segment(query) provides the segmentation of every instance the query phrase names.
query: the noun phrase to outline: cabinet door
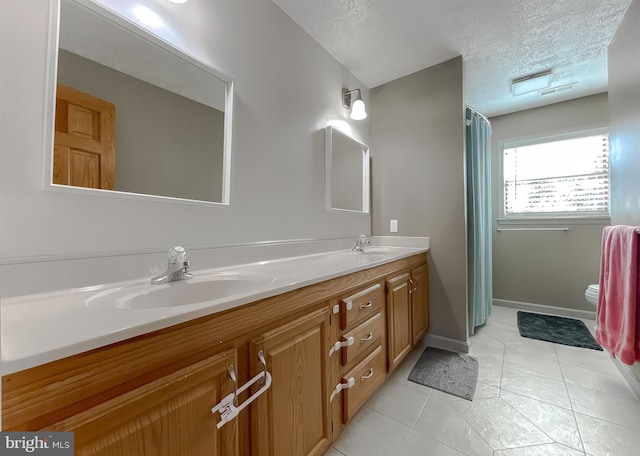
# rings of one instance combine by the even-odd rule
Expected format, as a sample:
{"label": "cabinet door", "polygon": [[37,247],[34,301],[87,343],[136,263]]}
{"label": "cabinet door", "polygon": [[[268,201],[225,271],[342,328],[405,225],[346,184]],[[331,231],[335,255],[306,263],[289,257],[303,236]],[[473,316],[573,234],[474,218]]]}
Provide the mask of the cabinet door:
{"label": "cabinet door", "polygon": [[211,408],[233,390],[227,369],[236,359],[235,351],[229,351],[209,358],[126,393],[46,428],[52,431],[75,431],[75,455],[126,456],[176,456],[180,455],[199,456],[218,456],[238,455],[237,420],[233,420],[219,430],[215,427],[220,417],[211,413]]}
{"label": "cabinet door", "polygon": [[324,455],[328,449],[332,439],[329,409],[329,358],[328,349],[329,311],[328,307],[314,312],[266,333],[252,341],[250,351],[252,374],[257,374],[263,367],[258,358],[257,353],[262,350],[266,361],[267,369],[272,374],[272,386],[252,404],[252,454],[263,456],[289,456]]}
{"label": "cabinet door", "polygon": [[414,345],[422,338],[428,329],[429,325],[429,315],[428,296],[429,292],[428,273],[428,269],[426,264],[416,268],[411,271],[411,280],[413,287],[411,295],[412,315],[412,340]]}
{"label": "cabinet door", "polygon": [[410,293],[411,287],[409,273],[404,273],[387,281],[387,318],[388,338],[387,342],[388,352],[389,373],[392,372],[410,351],[412,347],[412,333],[411,316]]}

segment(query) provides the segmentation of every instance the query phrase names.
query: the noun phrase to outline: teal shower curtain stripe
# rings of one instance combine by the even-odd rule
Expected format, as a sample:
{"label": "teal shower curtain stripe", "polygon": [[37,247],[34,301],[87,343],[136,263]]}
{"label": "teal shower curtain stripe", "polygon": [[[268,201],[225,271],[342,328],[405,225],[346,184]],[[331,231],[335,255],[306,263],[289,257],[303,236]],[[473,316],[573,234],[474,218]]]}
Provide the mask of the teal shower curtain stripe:
{"label": "teal shower curtain stripe", "polygon": [[482,116],[467,106],[466,113],[467,124],[466,131],[467,214],[468,264],[468,300],[470,323],[469,333],[473,334],[474,328],[484,323],[491,314],[492,306],[492,234],[491,183],[491,127],[489,122]]}

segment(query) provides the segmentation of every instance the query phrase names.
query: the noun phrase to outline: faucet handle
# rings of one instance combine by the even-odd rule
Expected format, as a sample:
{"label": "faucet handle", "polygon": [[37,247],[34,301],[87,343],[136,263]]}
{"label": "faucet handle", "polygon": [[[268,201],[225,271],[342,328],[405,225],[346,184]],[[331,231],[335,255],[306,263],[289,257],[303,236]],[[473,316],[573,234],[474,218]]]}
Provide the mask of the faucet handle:
{"label": "faucet handle", "polygon": [[184,261],[186,257],[186,253],[185,249],[181,246],[173,246],[168,252],[168,260],[170,264],[176,264],[176,263]]}

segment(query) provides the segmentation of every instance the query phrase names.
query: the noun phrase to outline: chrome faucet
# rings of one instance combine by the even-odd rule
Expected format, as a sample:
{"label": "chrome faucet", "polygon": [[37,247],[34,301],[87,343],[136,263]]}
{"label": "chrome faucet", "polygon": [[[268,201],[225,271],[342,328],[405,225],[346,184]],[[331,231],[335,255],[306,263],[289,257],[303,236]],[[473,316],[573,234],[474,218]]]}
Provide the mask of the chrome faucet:
{"label": "chrome faucet", "polygon": [[357,239],[356,237],[356,243],[352,250],[358,252],[364,252],[364,246],[370,244],[370,242],[365,234],[361,234]]}
{"label": "chrome faucet", "polygon": [[184,248],[180,246],[174,246],[168,252],[168,266],[165,272],[151,279],[151,284],[160,284],[174,281],[190,279],[193,275],[189,272],[190,264],[186,257],[186,252]]}

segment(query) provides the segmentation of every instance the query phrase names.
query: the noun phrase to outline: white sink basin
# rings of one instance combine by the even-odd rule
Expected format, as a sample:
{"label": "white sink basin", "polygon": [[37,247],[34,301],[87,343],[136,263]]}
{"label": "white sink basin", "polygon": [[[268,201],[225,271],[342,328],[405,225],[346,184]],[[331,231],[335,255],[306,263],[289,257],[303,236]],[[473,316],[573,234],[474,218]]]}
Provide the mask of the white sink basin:
{"label": "white sink basin", "polygon": [[223,299],[251,292],[270,283],[274,277],[265,274],[245,272],[210,273],[200,276],[194,275],[192,279],[171,282],[154,286],[148,283],[115,288],[98,293],[87,300],[87,305],[92,308],[116,307],[123,309],[153,309],[184,306]]}

